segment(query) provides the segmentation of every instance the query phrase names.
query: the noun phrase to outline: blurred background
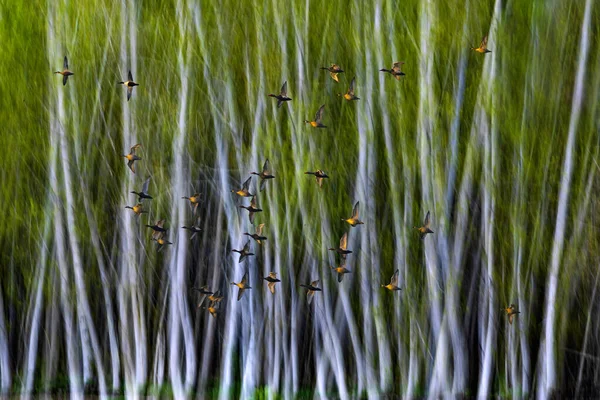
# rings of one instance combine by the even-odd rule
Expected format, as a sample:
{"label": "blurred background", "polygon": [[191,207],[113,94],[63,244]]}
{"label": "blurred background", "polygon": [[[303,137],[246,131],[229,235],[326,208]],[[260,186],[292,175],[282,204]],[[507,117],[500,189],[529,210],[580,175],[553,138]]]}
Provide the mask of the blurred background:
{"label": "blurred background", "polygon": [[[376,398],[387,395],[410,398],[595,396],[599,393],[600,328],[598,287],[600,186],[599,171],[600,3],[591,0],[311,1],[246,0],[76,1],[0,2],[0,150],[0,209],[0,394],[46,394],[248,398]],[[250,191],[257,192],[266,243],[249,243],[255,256],[240,264],[232,249],[241,249],[254,230],[235,190],[269,158],[274,178],[261,193],[255,176]],[[330,268],[340,261],[331,251],[349,231],[347,268],[352,271],[340,284]],[[193,287],[208,285],[225,296],[214,319]],[[195,222],[189,202],[180,197],[202,192],[198,213],[203,231],[193,239],[181,227]],[[159,252],[147,226],[163,218],[171,244]],[[145,179],[151,177],[145,214],[137,218],[130,210]],[[123,157],[136,142],[142,144],[134,175]],[[319,279],[321,288],[310,306],[300,285]],[[303,124],[325,103],[324,130]],[[139,84],[128,103],[123,85],[129,69]],[[238,303],[235,286],[247,270],[251,287]],[[278,109],[273,98],[285,80],[291,100]],[[421,225],[430,210],[432,234],[421,240],[413,227]],[[352,228],[339,219],[349,218],[357,200],[363,225]],[[401,81],[378,70],[405,61]],[[306,172],[319,169],[331,176],[320,189]],[[261,278],[276,271],[281,281],[272,295]],[[333,63],[344,68],[338,84],[321,68]],[[59,74],[65,55],[74,74],[65,87]],[[357,102],[340,99],[355,75]],[[397,268],[401,292],[382,289]],[[503,309],[511,303],[521,312],[510,325]],[[490,54],[471,51],[488,34]]]}

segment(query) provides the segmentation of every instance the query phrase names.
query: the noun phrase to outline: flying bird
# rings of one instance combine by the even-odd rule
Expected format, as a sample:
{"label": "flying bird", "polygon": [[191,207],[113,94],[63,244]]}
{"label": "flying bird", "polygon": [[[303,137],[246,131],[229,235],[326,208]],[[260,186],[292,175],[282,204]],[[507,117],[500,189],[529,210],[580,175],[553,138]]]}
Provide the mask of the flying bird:
{"label": "flying bird", "polygon": [[254,234],[250,234],[247,232],[244,233],[244,235],[248,236],[254,239],[259,245],[263,243],[261,242],[267,240],[267,237],[263,236],[262,235],[262,231],[265,225],[266,224],[262,223],[257,226]]}
{"label": "flying bird", "polygon": [[485,54],[485,53],[489,53],[492,51],[487,49],[487,43],[488,37],[486,36],[484,36],[481,42],[479,47],[475,48],[476,47],[471,47],[471,49],[477,52]]}
{"label": "flying bird", "polygon": [[245,290],[247,289],[251,289],[251,288],[248,284],[248,272],[245,272],[245,273],[242,279],[239,283],[231,282],[231,284],[236,286],[239,288],[237,300],[239,301],[242,297]]}
{"label": "flying bird", "polygon": [[277,274],[274,272],[270,272],[268,276],[264,278],[262,278],[268,282],[267,284],[268,288],[273,295],[275,292],[275,284],[278,282],[282,282],[278,279],[277,278]]}
{"label": "flying bird", "polygon": [[149,176],[143,184],[142,189],[140,192],[133,191],[129,192],[137,195],[139,199],[137,200],[140,202],[144,199],[153,199],[148,193],[148,189],[150,180]]}
{"label": "flying bird", "polygon": [[336,64],[331,64],[330,67],[321,67],[322,70],[325,70],[329,71],[331,77],[334,81],[339,82],[338,75],[339,73],[343,73],[345,71],[341,69],[341,67]]}
{"label": "flying bird", "polygon": [[344,233],[340,240],[340,243],[338,248],[329,248],[330,251],[334,251],[341,255],[342,258],[345,259],[347,254],[353,253],[351,252],[353,251],[347,250],[347,233]]}
{"label": "flying bird", "polygon": [[392,276],[389,284],[385,285],[381,283],[381,287],[385,288],[391,291],[397,291],[402,289],[398,286],[398,280],[399,270],[396,270]]}
{"label": "flying bird", "polygon": [[128,74],[128,80],[124,82],[120,82],[118,83],[124,85],[127,89],[127,101],[129,101],[132,94],[133,89],[135,86],[139,86],[139,84],[134,82],[133,79],[131,71],[129,69]]}
{"label": "flying bird", "polygon": [[250,206],[244,206],[242,205],[238,207],[246,209],[249,211],[249,219],[251,224],[254,224],[255,214],[255,213],[260,212],[264,211],[263,210],[257,207],[257,201],[256,196],[253,196],[251,200]]}
{"label": "flying bird", "polygon": [[63,70],[61,71],[55,71],[54,74],[59,74],[63,76],[63,86],[67,84],[68,77],[74,75],[74,73],[68,69],[68,60],[66,56],[65,55],[63,62]]}
{"label": "flying bird", "polygon": [[322,187],[324,177],[325,178],[329,178],[329,176],[322,170],[318,170],[314,172],[305,172],[305,174],[314,175],[316,179],[316,181],[320,188],[321,187]]}
{"label": "flying bird", "polygon": [[428,211],[424,220],[423,225],[424,226],[418,227],[414,227],[415,230],[416,228],[419,232],[420,239],[424,239],[426,235],[430,233],[434,233],[435,232],[430,229],[430,212]]}
{"label": "flying bird", "polygon": [[251,172],[251,175],[258,175],[261,180],[260,186],[260,190],[261,192],[264,188],[267,181],[267,180],[276,178],[275,177],[275,176],[271,174],[269,160],[267,159],[264,164],[263,167],[262,171],[259,173],[255,172]]}
{"label": "flying bird", "polygon": [[238,195],[242,197],[250,197],[255,196],[249,192],[249,185],[251,181],[252,177],[250,177],[242,184],[242,188],[236,191],[237,190],[231,190],[232,193],[236,193]]}
{"label": "flying bird", "polygon": [[311,302],[315,292],[317,291],[321,291],[323,290],[316,286],[319,284],[319,280],[314,280],[316,281],[313,281],[309,284],[300,284],[300,286],[306,288],[307,290],[307,298],[309,305]]}
{"label": "flying bird", "polygon": [[361,99],[359,97],[355,96],[354,89],[355,84],[355,80],[356,78],[354,77],[351,82],[349,88],[345,94],[339,93],[338,92],[338,96],[340,96],[349,101],[357,100]]}
{"label": "flying bird", "polygon": [[322,117],[323,119],[325,104],[321,105],[319,109],[315,115],[314,120],[310,121],[309,120],[305,120],[304,122],[309,124],[314,128],[324,128],[328,127],[326,126],[322,123]]}
{"label": "flying bird", "polygon": [[359,202],[357,201],[353,208],[352,217],[347,219],[342,218],[341,220],[346,222],[352,226],[353,227],[358,226],[356,225],[364,224],[364,222],[360,221],[359,218]]}
{"label": "flying bird", "polygon": [[278,100],[277,103],[277,107],[280,108],[283,103],[287,101],[291,101],[292,99],[288,97],[287,96],[287,81],[282,85],[281,90],[279,95],[271,94],[267,95],[270,97],[276,98]]}
{"label": "flying bird", "polygon": [[134,146],[130,148],[130,150],[129,154],[122,156],[125,157],[128,161],[128,166],[133,173],[135,173],[134,161],[141,160],[142,158],[137,155],[136,154],[136,150],[141,147],[141,144],[135,144]]}
{"label": "flying bird", "polygon": [[406,76],[404,75],[406,74],[401,71],[401,68],[404,63],[405,62],[394,62],[392,67],[391,69],[387,69],[383,68],[379,70],[382,72],[386,72],[389,73],[398,80],[400,80],[402,76]]}
{"label": "flying bird", "polygon": [[232,252],[236,252],[240,254],[239,261],[240,264],[245,258],[249,256],[253,256],[255,254],[250,252],[250,241],[247,241],[242,250],[233,249]]}

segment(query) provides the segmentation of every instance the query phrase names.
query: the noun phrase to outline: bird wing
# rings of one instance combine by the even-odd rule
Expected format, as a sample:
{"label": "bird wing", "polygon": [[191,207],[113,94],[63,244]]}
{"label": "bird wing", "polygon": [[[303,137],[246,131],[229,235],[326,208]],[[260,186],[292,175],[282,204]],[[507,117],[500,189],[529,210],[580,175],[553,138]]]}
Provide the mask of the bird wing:
{"label": "bird wing", "polygon": [[249,185],[252,177],[250,177],[243,183],[242,188],[243,190],[247,190],[249,189]]}
{"label": "bird wing", "polygon": [[346,250],[347,246],[347,233],[343,233],[345,234],[341,237],[339,246],[341,250]]}
{"label": "bird wing", "polygon": [[131,71],[129,69],[128,74],[128,81],[133,82],[133,79]]}
{"label": "bird wing", "polygon": [[352,214],[352,219],[358,220],[359,218],[359,203],[358,200],[354,206]]}
{"label": "bird wing", "polygon": [[318,287],[316,286],[318,285],[320,281],[318,280],[314,280],[316,281],[312,281],[310,285],[310,286],[314,287]]}
{"label": "bird wing", "polygon": [[68,79],[68,75],[64,74],[66,75],[63,75],[63,86],[66,85]]}
{"label": "bird wing", "polygon": [[287,80],[282,86],[281,88],[280,95],[283,97],[287,97]]}
{"label": "bird wing", "polygon": [[268,276],[271,278],[272,278],[276,279],[277,273],[275,272],[270,272]]}
{"label": "bird wing", "polygon": [[344,274],[343,272],[338,272],[338,282],[342,282]]}
{"label": "bird wing", "polygon": [[149,187],[150,177],[148,177],[143,184],[142,189],[142,193],[148,194],[147,193]]}
{"label": "bird wing", "polygon": [[258,225],[256,229],[256,233],[258,236],[262,236],[262,232],[265,225],[266,224],[262,223]]}
{"label": "bird wing", "polygon": [[355,96],[354,95],[355,77],[354,77],[351,82],[347,93],[348,94],[351,96]]}
{"label": "bird wing", "polygon": [[320,188],[321,186],[322,188],[323,179],[325,178],[316,177],[316,180]]}
{"label": "bird wing", "polygon": [[314,291],[313,291],[309,289],[307,293],[307,298],[308,304],[311,304],[312,299],[314,295]]}
{"label": "bird wing", "polygon": [[315,115],[315,122],[320,123],[323,117],[324,111],[324,109],[325,105],[323,104],[319,109]]}
{"label": "bird wing", "polygon": [[194,216],[197,212],[197,209],[199,204],[198,202],[194,204],[193,211]]}
{"label": "bird wing", "polygon": [[240,283],[244,286],[246,286],[246,284],[248,280],[248,272],[245,272],[245,273]]}
{"label": "bird wing", "polygon": [[486,49],[487,45],[488,37],[486,36],[485,35],[482,39],[482,40],[480,44],[480,48],[482,49]]}
{"label": "bird wing", "polygon": [[130,148],[130,154],[135,154],[136,149],[140,148],[141,146],[141,144],[137,143],[139,144],[136,144]]}
{"label": "bird wing", "polygon": [[133,173],[135,173],[134,162],[134,160],[129,160],[128,162],[128,166]]}
{"label": "bird wing", "polygon": [[250,251],[250,241],[248,240],[244,246],[243,251],[247,253]]}
{"label": "bird wing", "polygon": [[249,212],[249,220],[252,225],[254,225],[255,213],[253,212]]}
{"label": "bird wing", "polygon": [[390,285],[394,286],[398,286],[398,280],[399,270],[396,270],[391,278],[390,283]]}
{"label": "bird wing", "polygon": [[67,56],[64,56],[63,66],[66,71],[68,68],[68,61]]}
{"label": "bird wing", "polygon": [[246,255],[244,254],[240,254],[239,263],[241,263],[246,257]]}
{"label": "bird wing", "polygon": [[267,181],[268,180],[264,179],[262,181],[261,179],[260,187],[260,191],[263,191]]}
{"label": "bird wing", "polygon": [[424,226],[425,228],[429,228],[430,222],[430,211],[428,211],[425,218],[424,222]]}
{"label": "bird wing", "polygon": [[162,228],[164,224],[164,220],[165,221],[163,218],[162,220],[160,220],[156,222],[156,226]]}
{"label": "bird wing", "polygon": [[239,288],[237,299],[238,302],[242,297],[245,290],[246,289]]}
{"label": "bird wing", "polygon": [[509,324],[511,324],[512,326],[513,318],[514,315],[513,314],[509,314],[508,320],[509,318]]}
{"label": "bird wing", "polygon": [[334,72],[330,72],[330,76],[333,77],[331,78],[337,82],[339,82],[338,75],[338,73]]}
{"label": "bird wing", "polygon": [[256,196],[253,196],[251,200],[250,206],[253,208],[257,208],[257,203]]}
{"label": "bird wing", "polygon": [[394,62],[393,64],[393,68],[392,69],[396,72],[400,72],[401,70],[401,66],[405,63],[403,62]]}
{"label": "bird wing", "polygon": [[262,171],[264,175],[270,175],[270,166],[269,161],[267,158],[263,166],[263,171]]}
{"label": "bird wing", "polygon": [[129,101],[132,94],[133,86],[128,86],[127,89],[127,100]]}
{"label": "bird wing", "polygon": [[275,286],[276,282],[270,282],[267,284],[269,289],[272,294],[276,293],[275,292]]}

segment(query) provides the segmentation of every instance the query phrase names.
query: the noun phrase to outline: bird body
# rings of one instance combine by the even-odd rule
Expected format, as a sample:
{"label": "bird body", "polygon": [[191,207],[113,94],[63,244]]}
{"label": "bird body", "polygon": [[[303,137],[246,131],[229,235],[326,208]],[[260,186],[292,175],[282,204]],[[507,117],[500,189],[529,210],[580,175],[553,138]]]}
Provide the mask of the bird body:
{"label": "bird body", "polygon": [[148,189],[150,180],[149,176],[143,184],[142,189],[140,192],[133,191],[129,192],[135,194],[138,196],[138,201],[140,201],[140,202],[144,199],[153,199],[148,193]]}
{"label": "bird body", "polygon": [[263,243],[261,242],[267,240],[267,237],[263,236],[262,235],[262,231],[265,225],[264,223],[258,225],[256,229],[254,234],[250,234],[247,232],[244,233],[244,235],[248,236],[254,239],[259,245]]}
{"label": "bird body", "polygon": [[236,252],[240,254],[239,261],[240,264],[245,258],[249,256],[253,256],[255,254],[250,252],[250,241],[247,241],[242,250],[233,249],[232,252]]}
{"label": "bird body", "polygon": [[349,101],[357,100],[361,99],[359,97],[355,96],[354,92],[355,80],[356,78],[354,77],[351,82],[349,88],[345,94],[338,93],[338,96],[340,96]]}
{"label": "bird body", "polygon": [[127,89],[127,101],[129,101],[132,94],[133,89],[135,86],[139,86],[139,84],[133,81],[133,79],[131,71],[128,71],[128,80],[123,82],[123,81],[118,83],[124,85]]}
{"label": "bird body", "polygon": [[319,280],[315,280],[309,284],[300,284],[300,286],[306,288],[307,290],[307,298],[309,305],[311,302],[315,292],[319,291],[323,291],[319,287],[315,286],[319,284]]}
{"label": "bird body", "polygon": [[352,272],[346,268],[345,260],[343,260],[341,264],[337,267],[331,266],[330,268],[335,271],[338,275],[338,282],[342,282],[343,278],[344,275]]}
{"label": "bird body", "polygon": [[329,176],[322,170],[318,170],[314,172],[305,172],[305,174],[314,175],[316,179],[316,181],[320,188],[321,187],[322,187],[324,177],[325,178],[329,178]]}
{"label": "bird body", "polygon": [[344,233],[344,234],[340,240],[340,243],[338,248],[329,248],[330,251],[334,251],[341,255],[341,257],[345,259],[347,254],[349,254],[353,252],[349,250],[347,250],[347,233]]}
{"label": "bird body", "polygon": [[424,226],[418,227],[414,227],[415,230],[416,228],[419,232],[420,239],[423,240],[427,234],[435,232],[430,229],[430,212],[428,211],[424,220],[423,225]]}
{"label": "bird body", "polygon": [[248,284],[248,272],[246,272],[243,277],[241,281],[239,283],[231,282],[231,284],[236,286],[239,288],[237,300],[239,301],[242,297],[245,290],[247,289],[251,289],[251,288]]}
{"label": "bird body", "polygon": [[328,127],[326,126],[322,123],[322,119],[324,114],[324,109],[325,105],[324,104],[320,106],[320,107],[315,115],[314,120],[310,121],[309,120],[305,120],[304,122],[309,124],[314,128],[324,128]]}
{"label": "bird body", "polygon": [[404,75],[406,74],[401,71],[401,66],[405,63],[403,62],[395,62],[394,61],[392,69],[386,69],[384,68],[380,69],[381,72],[385,72],[389,73],[398,80],[400,80],[402,76],[406,76]]}
{"label": "bird body", "polygon": [[190,226],[191,227],[185,226],[183,226],[182,229],[184,229],[188,230],[192,232],[192,236],[191,234],[190,239],[191,241],[196,235],[196,234],[201,232],[202,230],[199,225],[200,223],[200,218],[198,217],[194,225]]}
{"label": "bird body", "polygon": [[260,212],[264,211],[263,210],[257,207],[257,203],[256,196],[253,196],[251,202],[250,206],[244,206],[242,205],[238,207],[246,209],[249,211],[249,219],[251,224],[254,224],[255,214],[255,213]]}
{"label": "bird body", "polygon": [[275,292],[275,284],[278,282],[282,282],[278,279],[277,278],[277,274],[274,272],[270,272],[268,276],[263,278],[265,280],[268,282],[267,285],[271,293],[274,294]]}
{"label": "bird body", "polygon": [[471,47],[471,49],[479,53],[486,54],[484,53],[489,53],[492,51],[487,49],[487,43],[488,37],[486,36],[484,36],[481,42],[479,47],[475,48],[476,47]]}
{"label": "bird body", "polygon": [[330,67],[321,67],[322,70],[325,70],[329,71],[331,77],[334,81],[339,82],[338,74],[344,72],[339,65],[331,63]]}
{"label": "bird body", "polygon": [[281,90],[279,95],[271,94],[267,95],[270,97],[276,98],[278,100],[277,103],[277,107],[280,108],[283,103],[287,101],[291,101],[292,99],[288,97],[287,96],[287,81],[282,85]]}
{"label": "bird body", "polygon": [[189,197],[185,196],[182,197],[182,199],[190,200],[189,201],[190,203],[193,208],[193,214],[195,215],[197,211],[197,209],[201,199],[201,195],[200,193],[196,193]]}
{"label": "bird body", "polygon": [[132,209],[134,213],[138,216],[144,213],[146,213],[148,212],[143,210],[143,206],[140,202],[132,207],[131,206],[127,206],[124,208],[131,209]]}
{"label": "bird body", "polygon": [[135,173],[134,161],[141,160],[142,158],[136,155],[136,151],[140,146],[141,148],[141,144],[137,144],[130,148],[130,150],[129,154],[123,156],[128,160],[128,166],[133,173]]}
{"label": "bird body", "polygon": [[402,289],[398,286],[398,280],[399,270],[396,270],[391,278],[390,283],[386,285],[381,284],[381,287],[385,288],[391,291],[397,291]]}
{"label": "bird body", "polygon": [[521,312],[517,310],[515,305],[514,304],[510,304],[510,306],[503,309],[507,315],[508,316],[509,324],[512,324],[514,316],[520,313]]}
{"label": "bird body", "polygon": [[347,219],[341,219],[351,225],[352,227],[356,227],[357,225],[364,224],[364,222],[360,221],[359,218],[359,202],[356,202],[356,203],[353,209],[352,217]]}
{"label": "bird body", "polygon": [[66,56],[65,55],[63,62],[63,70],[61,71],[55,71],[54,74],[59,74],[63,76],[63,86],[67,84],[68,77],[74,75],[74,73],[68,69],[68,60]]}
{"label": "bird body", "polygon": [[276,178],[275,177],[272,173],[271,174],[269,160],[267,159],[264,164],[263,167],[262,171],[259,173],[255,172],[251,172],[251,175],[257,175],[261,179],[260,190],[261,192],[264,188],[267,180]]}
{"label": "bird body", "polygon": [[242,184],[242,188],[236,191],[237,190],[231,190],[231,192],[235,193],[240,196],[243,197],[250,197],[255,196],[249,192],[249,185],[251,181],[252,177],[250,177]]}

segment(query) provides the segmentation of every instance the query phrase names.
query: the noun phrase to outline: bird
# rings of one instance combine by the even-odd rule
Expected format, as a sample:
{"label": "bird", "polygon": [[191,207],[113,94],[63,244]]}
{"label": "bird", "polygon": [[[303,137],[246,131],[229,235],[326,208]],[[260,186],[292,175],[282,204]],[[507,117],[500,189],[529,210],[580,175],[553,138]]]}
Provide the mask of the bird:
{"label": "bird", "polygon": [[145,211],[144,212],[142,203],[138,203],[132,207],[131,206],[127,206],[124,208],[131,209],[132,209],[134,213],[138,216],[144,213],[147,213],[147,211]]}
{"label": "bird", "polygon": [[321,105],[315,116],[313,121],[305,120],[304,121],[304,122],[309,124],[314,128],[324,128],[328,127],[321,123],[323,117],[325,104]]}
{"label": "bird", "polygon": [[316,291],[322,291],[322,289],[315,286],[319,284],[319,280],[314,280],[316,281],[313,281],[309,284],[300,284],[300,286],[306,288],[307,290],[307,299],[309,304],[311,303],[313,296]]}
{"label": "bird", "polygon": [[199,304],[198,303],[198,307],[199,309],[204,301],[205,297],[205,296],[214,294],[213,293],[213,292],[208,289],[208,286],[203,286],[198,288],[194,287],[193,289],[197,291],[203,296]]}
{"label": "bird", "polygon": [[379,70],[382,72],[388,72],[398,80],[400,80],[402,76],[406,76],[404,75],[406,74],[401,71],[401,66],[405,63],[403,62],[394,62],[392,67],[391,69],[387,69],[383,68]]}
{"label": "bird", "polygon": [[515,305],[513,304],[510,305],[510,306],[503,309],[507,315],[508,316],[509,324],[512,324],[513,320],[513,318],[515,315],[520,313],[521,312],[517,310]]}
{"label": "bird", "polygon": [[355,81],[355,77],[354,77],[351,82],[349,88],[345,94],[339,93],[338,92],[338,96],[340,96],[349,101],[355,100],[359,100],[360,98],[356,96],[355,97],[354,91]]}
{"label": "bird", "polygon": [[322,187],[324,177],[325,178],[329,178],[329,176],[322,170],[318,170],[314,172],[305,172],[305,174],[313,175],[316,177],[316,181],[320,188],[321,187]]}
{"label": "bird", "polygon": [[255,232],[254,234],[248,234],[250,233],[246,232],[243,234],[252,238],[260,245],[261,245],[263,240],[264,241],[268,239],[266,238],[268,237],[262,236],[262,231],[265,225],[263,222],[256,227]]}
{"label": "bird", "polygon": [[269,283],[267,283],[268,288],[273,295],[275,292],[275,285],[277,282],[281,282],[277,277],[277,273],[273,272],[270,272],[268,276],[263,278],[265,280]]}
{"label": "bird", "polygon": [[193,289],[199,292],[203,295],[211,295],[214,293],[209,289],[208,285],[204,285],[206,286],[197,287],[199,288],[195,287]]}
{"label": "bird", "polygon": [[128,166],[133,173],[135,173],[134,161],[141,160],[142,158],[135,154],[136,150],[137,149],[141,147],[141,144],[135,144],[134,146],[130,148],[130,150],[129,154],[122,156],[125,157],[128,161]]}
{"label": "bird", "polygon": [[278,100],[277,103],[277,107],[280,108],[283,103],[287,101],[291,101],[292,99],[288,97],[287,96],[287,81],[282,85],[281,90],[279,95],[271,94],[267,95],[270,97],[276,98]]}
{"label": "bird", "polygon": [[249,192],[249,185],[252,178],[252,176],[251,176],[242,184],[242,188],[236,191],[237,190],[231,190],[232,193],[236,193],[238,195],[242,197],[250,197],[255,196]]}
{"label": "bird", "polygon": [[247,289],[251,289],[251,288],[248,284],[248,272],[245,272],[245,273],[242,279],[239,283],[231,282],[231,284],[236,286],[239,288],[237,300],[239,301],[242,297],[245,290]]}
{"label": "bird", "polygon": [[275,176],[271,174],[269,160],[267,159],[264,164],[263,167],[262,171],[259,173],[255,172],[251,172],[251,175],[258,175],[261,180],[260,186],[260,190],[261,192],[264,188],[267,180],[276,178],[275,177]]}
{"label": "bird", "polygon": [[140,202],[144,199],[153,199],[148,193],[148,189],[150,180],[149,176],[143,184],[142,189],[140,192],[133,191],[129,192],[137,195],[139,199],[137,200]]}
{"label": "bird", "polygon": [[217,313],[216,303],[214,302],[209,302],[209,304],[207,308],[206,308],[211,315],[216,319],[218,311]]}
{"label": "bird", "polygon": [[423,240],[428,233],[433,233],[435,232],[430,229],[430,212],[428,211],[424,220],[423,226],[419,227],[414,227],[415,230],[416,228],[419,232],[420,239]]}
{"label": "bird", "polygon": [[64,56],[63,65],[63,70],[61,71],[55,71],[54,74],[59,74],[63,76],[63,86],[67,84],[68,77],[74,75],[74,73],[68,69],[68,61],[67,56]]}
{"label": "bird", "polygon": [[210,295],[209,296],[208,298],[210,302],[216,303],[221,301],[225,297],[221,296],[220,295],[220,290],[217,290],[217,291]]}
{"label": "bird", "polygon": [[351,252],[353,251],[347,250],[347,233],[344,233],[340,240],[340,243],[338,248],[329,248],[330,251],[334,251],[341,255],[342,258],[345,259],[347,254],[353,253]]}
{"label": "bird", "polygon": [[118,83],[124,85],[127,89],[127,101],[129,101],[132,94],[133,89],[135,86],[139,86],[139,84],[134,82],[133,79],[131,71],[129,69],[128,74],[128,80],[124,82],[120,82]]}
{"label": "bird", "polygon": [[191,234],[190,239],[191,241],[196,235],[196,234],[201,232],[202,230],[199,225],[200,223],[200,217],[198,217],[194,225],[193,225],[189,227],[187,226],[183,226],[182,229],[186,229],[192,232],[192,236]]}
{"label": "bird", "polygon": [[339,73],[343,73],[345,71],[341,69],[341,67],[336,64],[331,64],[331,66],[329,67],[321,67],[322,70],[326,70],[329,71],[331,77],[334,81],[339,82],[338,75]]}
{"label": "bird", "polygon": [[198,206],[200,202],[201,195],[200,193],[196,193],[189,197],[185,196],[182,197],[182,199],[190,200],[189,201],[190,203],[193,208],[193,215],[195,215],[197,211]]}
{"label": "bird", "polygon": [[473,50],[477,52],[485,54],[485,53],[489,53],[492,51],[487,49],[487,43],[488,37],[486,36],[484,36],[481,42],[479,47],[475,48],[476,47],[471,47],[471,50]]}
{"label": "bird", "polygon": [[399,270],[397,269],[392,276],[389,284],[385,285],[381,283],[381,287],[385,288],[391,291],[397,291],[402,289],[398,286],[398,280]]}
{"label": "bird", "polygon": [[244,206],[242,205],[238,207],[248,209],[249,213],[249,219],[251,224],[254,224],[255,214],[255,213],[260,212],[264,211],[263,210],[259,208],[257,208],[257,201],[256,196],[253,196],[251,200],[250,206]]}
{"label": "bird", "polygon": [[242,250],[233,249],[232,252],[236,252],[240,254],[239,263],[241,263],[245,258],[249,256],[253,256],[255,254],[250,252],[250,241],[247,241]]}
{"label": "bird", "polygon": [[162,219],[157,221],[154,225],[150,225],[146,224],[146,228],[147,226],[153,230],[152,237],[153,239],[157,239],[161,234],[167,231],[168,230],[163,227],[165,221],[166,220]]}
{"label": "bird", "polygon": [[341,220],[346,222],[350,224],[353,228],[354,227],[358,225],[363,224],[365,223],[359,220],[359,202],[357,201],[353,208],[352,217],[348,219],[346,219],[342,218]]}
{"label": "bird", "polygon": [[158,245],[158,252],[162,251],[163,247],[166,245],[172,245],[173,243],[164,238],[165,232],[160,232],[155,239],[153,236],[152,240],[156,241]]}
{"label": "bird", "polygon": [[338,276],[338,282],[342,282],[344,274],[347,274],[352,272],[346,268],[346,264],[344,258],[341,263],[338,267],[331,266],[330,268],[336,272],[337,272]]}

